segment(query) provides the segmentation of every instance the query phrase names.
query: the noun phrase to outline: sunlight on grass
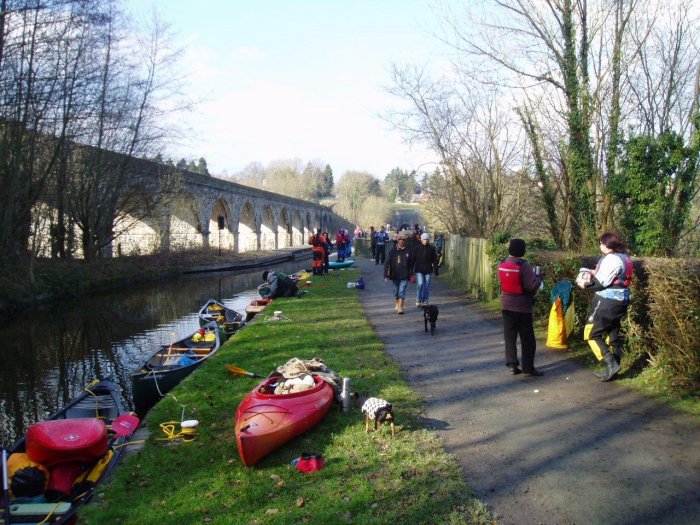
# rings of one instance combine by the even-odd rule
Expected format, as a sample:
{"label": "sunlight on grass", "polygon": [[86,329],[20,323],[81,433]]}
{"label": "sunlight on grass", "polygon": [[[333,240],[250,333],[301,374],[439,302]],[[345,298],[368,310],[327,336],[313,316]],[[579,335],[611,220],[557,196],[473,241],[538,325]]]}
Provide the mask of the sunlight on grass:
{"label": "sunlight on grass", "polygon": [[[488,524],[494,521],[483,504],[472,497],[454,458],[444,452],[437,436],[423,428],[419,418],[420,400],[404,380],[396,363],[385,352],[363,313],[358,298],[359,290],[346,288],[346,281],[358,279],[360,271],[350,270],[313,278],[313,285],[302,298],[278,299],[273,306],[292,322],[264,322],[264,315],[231,338],[216,356],[178,386],[152,410],[146,421],[151,434],[144,450],[126,459],[111,482],[81,515],[82,523],[122,523],[137,524],[188,523],[257,524],[328,523],[378,524]],[[234,413],[241,400],[260,380],[230,375],[223,366],[227,363],[265,375],[291,358],[320,358],[343,377],[351,377],[354,390],[388,398],[394,403],[399,431],[393,440],[387,426],[366,435],[358,406],[347,415],[336,405],[321,424],[266,457],[255,468],[245,468],[238,457],[233,430]],[[185,418],[200,420],[199,434],[193,443],[165,442],[158,423],[179,419],[184,404]],[[304,451],[317,451],[323,454],[326,468],[312,474],[302,474],[289,464]]]}

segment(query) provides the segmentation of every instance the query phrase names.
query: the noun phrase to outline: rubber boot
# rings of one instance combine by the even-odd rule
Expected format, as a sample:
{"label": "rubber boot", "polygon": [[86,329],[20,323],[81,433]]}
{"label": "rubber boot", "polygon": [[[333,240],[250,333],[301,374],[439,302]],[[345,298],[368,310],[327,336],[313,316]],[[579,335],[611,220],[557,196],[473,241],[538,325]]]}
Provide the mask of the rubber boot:
{"label": "rubber boot", "polygon": [[399,315],[402,315],[404,313],[403,308],[404,303],[404,299],[399,299],[398,302],[398,309],[397,311]]}
{"label": "rubber boot", "polygon": [[615,357],[612,353],[606,353],[604,358],[606,369],[601,378],[601,381],[606,382],[611,380],[621,369],[620,365],[616,362]]}
{"label": "rubber boot", "polygon": [[611,349],[615,360],[618,365],[621,363],[622,355],[622,345],[618,342],[615,344],[611,345]]}

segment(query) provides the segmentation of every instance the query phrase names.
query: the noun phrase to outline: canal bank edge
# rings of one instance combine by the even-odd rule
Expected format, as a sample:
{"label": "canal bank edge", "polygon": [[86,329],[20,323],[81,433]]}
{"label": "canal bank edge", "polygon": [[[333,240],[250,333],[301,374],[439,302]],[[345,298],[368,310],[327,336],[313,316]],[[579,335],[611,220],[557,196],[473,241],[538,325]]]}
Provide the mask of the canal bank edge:
{"label": "canal bank edge", "polygon": [[[129,272],[128,260],[120,268],[117,275],[90,275],[89,283],[84,282],[76,273],[57,264],[51,271],[51,277],[37,284],[38,278],[32,284],[28,276],[23,279],[17,275],[12,278],[10,271],[0,283],[0,323],[29,308],[66,299],[72,299],[94,293],[99,293],[121,288],[128,285],[159,281],[172,278],[182,274],[247,270],[252,268],[269,266],[297,260],[302,261],[311,257],[311,247],[301,247],[263,253],[258,256],[251,256],[238,259],[216,260],[220,258],[212,254],[211,259],[217,261],[203,264],[194,264],[172,257],[164,260],[155,256],[141,257]],[[152,264],[142,264],[152,258]],[[91,271],[86,269],[81,275],[85,275]]]}

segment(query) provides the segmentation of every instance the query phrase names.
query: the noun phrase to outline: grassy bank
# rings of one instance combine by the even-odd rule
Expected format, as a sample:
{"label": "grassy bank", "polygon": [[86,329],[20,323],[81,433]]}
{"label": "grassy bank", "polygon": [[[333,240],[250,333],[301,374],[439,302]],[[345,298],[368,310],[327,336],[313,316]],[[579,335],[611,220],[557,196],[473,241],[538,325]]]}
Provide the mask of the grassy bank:
{"label": "grassy bank", "polygon": [[[402,377],[396,363],[387,355],[360,308],[357,290],[346,288],[347,281],[359,278],[358,270],[331,272],[330,276],[314,278],[309,293],[300,299],[276,299],[273,309],[282,311],[291,322],[264,322],[261,318],[232,337],[220,352],[174,390],[151,411],[146,419],[151,434],[142,452],[129,456],[108,486],[81,515],[81,523],[124,523],[141,525],[171,523],[272,524],[320,523],[387,524],[482,524],[494,522],[482,504],[471,496],[454,458],[444,453],[437,437],[422,426],[420,401]],[[321,424],[262,460],[255,468],[245,468],[238,457],[233,432],[233,418],[239,402],[258,383],[256,379],[232,376],[224,368],[225,362],[265,375],[294,356],[303,359],[318,357],[343,377],[351,377],[355,392],[386,398],[394,404],[399,428],[396,438],[391,437],[388,427],[367,436],[358,407],[345,415],[337,405]],[[166,441],[158,423],[180,419],[183,405],[185,418],[200,421],[198,437],[191,443]],[[306,451],[322,452],[327,467],[312,474],[303,474],[290,466],[290,461]]]}

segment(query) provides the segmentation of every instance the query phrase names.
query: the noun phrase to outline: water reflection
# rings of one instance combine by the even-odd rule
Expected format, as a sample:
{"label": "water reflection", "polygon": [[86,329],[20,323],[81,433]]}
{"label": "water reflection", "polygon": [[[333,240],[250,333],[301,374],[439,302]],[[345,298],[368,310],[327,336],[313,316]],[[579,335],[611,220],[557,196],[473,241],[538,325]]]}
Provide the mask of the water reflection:
{"label": "water reflection", "polygon": [[[175,341],[199,328],[197,312],[208,298],[219,299],[227,306],[240,311],[256,296],[255,287],[261,282],[261,269],[242,273],[184,275],[174,280],[84,299],[71,303],[58,303],[26,312],[20,317],[0,326],[3,366],[0,372],[0,441],[5,448],[26,431],[27,426],[50,415],[79,393],[83,386],[98,377],[109,377],[121,387],[125,404],[132,406],[129,377],[158,346]],[[275,266],[280,271],[292,273],[304,266],[304,261]]]}

